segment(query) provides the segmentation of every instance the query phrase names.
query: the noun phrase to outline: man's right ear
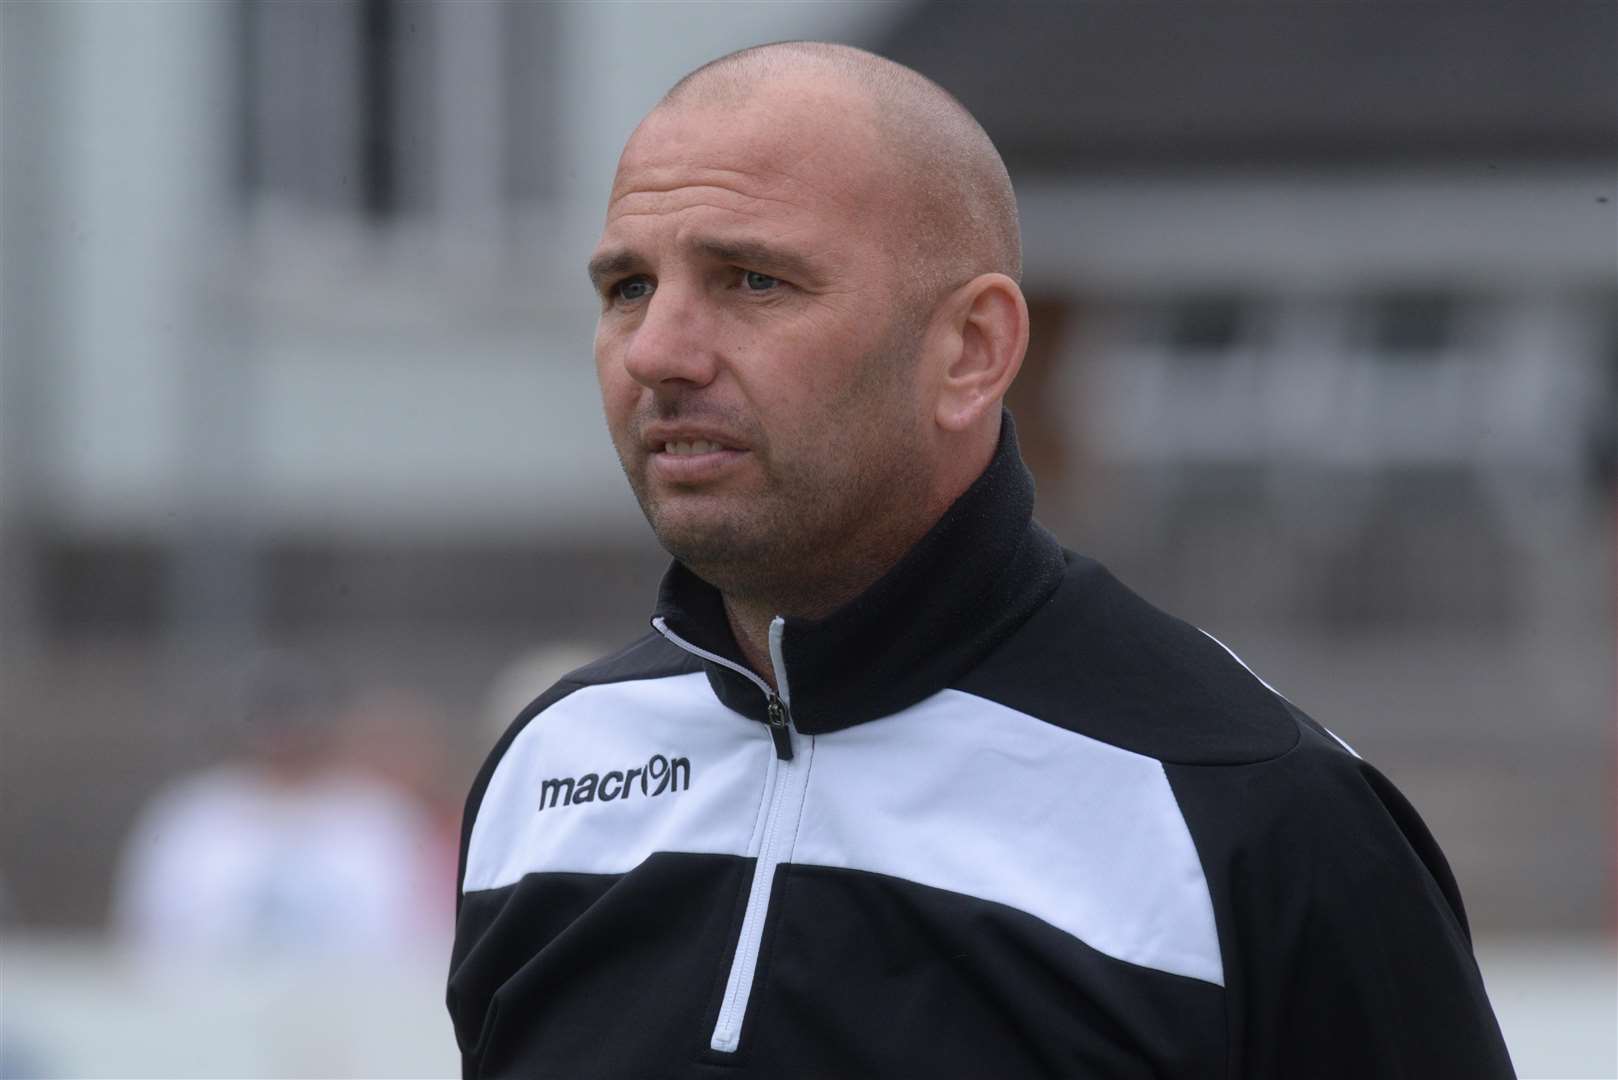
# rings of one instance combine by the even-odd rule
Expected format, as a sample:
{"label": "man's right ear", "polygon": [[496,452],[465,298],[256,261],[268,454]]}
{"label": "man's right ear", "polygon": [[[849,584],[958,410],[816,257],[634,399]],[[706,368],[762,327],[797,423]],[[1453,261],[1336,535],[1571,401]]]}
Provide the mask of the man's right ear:
{"label": "man's right ear", "polygon": [[937,347],[947,350],[935,406],[935,420],[944,430],[956,432],[971,428],[990,412],[998,413],[1002,399],[1021,366],[1029,341],[1029,316],[1026,302],[1017,283],[1005,274],[993,273],[980,275],[956,290],[941,305],[946,340]]}

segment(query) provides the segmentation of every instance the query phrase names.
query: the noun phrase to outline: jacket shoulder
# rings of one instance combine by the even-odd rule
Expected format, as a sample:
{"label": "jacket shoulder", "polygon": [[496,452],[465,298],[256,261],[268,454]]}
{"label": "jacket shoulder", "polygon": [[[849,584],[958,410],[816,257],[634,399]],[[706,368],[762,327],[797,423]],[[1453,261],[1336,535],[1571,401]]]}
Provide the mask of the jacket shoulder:
{"label": "jacket shoulder", "polygon": [[1065,577],[1049,601],[957,687],[1086,736],[1166,762],[1205,765],[1240,764],[1282,756],[1298,743],[1300,728],[1287,704],[1212,636],[1146,602],[1095,561],[1067,552]]}
{"label": "jacket shoulder", "polygon": [[521,710],[497,743],[484,767],[484,773],[490,772],[522,729],[556,703],[576,691],[591,686],[658,678],[702,670],[700,662],[656,633],[651,631],[619,649],[564,675]]}
{"label": "jacket shoulder", "polygon": [[1310,1076],[1330,1080],[1364,1076],[1510,1077],[1512,1067],[1471,950],[1470,932],[1459,889],[1441,850],[1413,807],[1386,777],[1301,715],[1301,739],[1292,752],[1247,766],[1212,769],[1170,764],[1165,769],[1197,848],[1214,905],[1230,999],[1233,1074],[1254,1077]]}
{"label": "jacket shoulder", "polygon": [[563,675],[521,710],[500,739],[491,755],[495,761],[503,755],[505,749],[521,730],[552,705],[580,689],[591,686],[658,678],[701,670],[700,663],[655,632],[650,631],[621,648]]}
{"label": "jacket shoulder", "polygon": [[702,670],[700,662],[656,633],[649,632],[622,648],[566,674],[527,705],[511,723],[479,769],[467,797],[462,820],[458,880],[464,880],[468,850],[473,826],[494,772],[517,736],[548,709],[574,692],[586,687],[679,675]]}
{"label": "jacket shoulder", "polygon": [[653,630],[648,632],[614,652],[610,653],[563,676],[555,685],[575,689],[585,686],[667,676],[701,670],[700,662]]}

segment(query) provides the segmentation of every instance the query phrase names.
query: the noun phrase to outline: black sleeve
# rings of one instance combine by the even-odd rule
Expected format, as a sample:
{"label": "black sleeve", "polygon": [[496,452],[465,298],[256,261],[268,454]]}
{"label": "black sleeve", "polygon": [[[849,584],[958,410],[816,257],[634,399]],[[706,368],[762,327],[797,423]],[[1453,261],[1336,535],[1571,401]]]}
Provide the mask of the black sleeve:
{"label": "black sleeve", "polygon": [[1515,1075],[1476,964],[1461,898],[1445,859],[1413,808],[1385,777],[1307,724],[1297,748],[1271,761],[1239,766],[1166,766],[1202,859],[1214,904],[1226,981],[1230,1042],[1229,1077],[1245,1080],[1310,1078],[1486,1080]]}

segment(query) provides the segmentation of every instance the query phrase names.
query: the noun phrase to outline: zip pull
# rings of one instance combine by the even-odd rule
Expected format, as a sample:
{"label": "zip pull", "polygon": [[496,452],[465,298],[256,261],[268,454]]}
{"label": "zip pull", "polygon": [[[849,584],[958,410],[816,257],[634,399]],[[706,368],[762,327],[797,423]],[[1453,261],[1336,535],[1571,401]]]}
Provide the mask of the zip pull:
{"label": "zip pull", "polygon": [[787,707],[778,696],[771,694],[768,700],[767,709],[768,725],[778,759],[789,762],[794,757],[789,728],[790,717]]}

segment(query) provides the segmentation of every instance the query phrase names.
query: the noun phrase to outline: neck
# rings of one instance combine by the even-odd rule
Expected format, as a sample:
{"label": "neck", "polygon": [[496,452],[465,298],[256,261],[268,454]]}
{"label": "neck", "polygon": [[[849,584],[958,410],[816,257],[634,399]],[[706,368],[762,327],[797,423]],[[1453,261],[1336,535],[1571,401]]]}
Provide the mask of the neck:
{"label": "neck", "polygon": [[768,648],[768,627],[777,613],[771,605],[724,595],[724,608],[734,637],[746,663],[774,689],[779,690]]}
{"label": "neck", "polygon": [[959,492],[938,503],[903,531],[889,531],[862,544],[843,546],[836,564],[817,569],[805,561],[794,568],[794,580],[777,582],[778,587],[757,592],[720,588],[731,630],[745,662],[779,691],[770,654],[770,625],[778,614],[794,619],[821,620],[877,583],[942,517]]}
{"label": "neck", "polygon": [[787,575],[772,574],[766,582],[748,582],[763,588],[727,587],[720,575],[713,576],[719,586],[728,622],[744,659],[751,668],[779,690],[768,646],[770,624],[778,616],[814,621],[821,620],[848,604],[886,574],[937,522],[954,498],[940,501],[903,526],[869,530],[866,535],[846,542],[824,545],[837,553],[832,560],[819,560],[808,555],[795,561]]}
{"label": "neck", "polygon": [[986,454],[965,456],[969,466],[925,506],[925,510],[905,527],[873,530],[859,541],[838,545],[835,562],[818,567],[808,558],[794,566],[792,576],[759,591],[720,588],[725,612],[734,637],[747,664],[774,688],[779,689],[768,645],[770,625],[777,615],[819,621],[849,603],[882,578],[939,520],[955,500],[985,468],[993,447]]}
{"label": "neck", "polygon": [[702,575],[719,586],[729,626],[746,663],[775,689],[779,688],[768,646],[769,626],[777,615],[818,621],[848,604],[884,576],[939,520],[954,502],[986,468],[998,442],[1001,416],[996,412],[992,422],[968,437],[967,444],[939,457],[950,464],[934,474],[931,495],[923,500],[921,508],[908,522],[867,529],[864,535],[831,547],[837,552],[831,561],[823,564],[806,553],[785,577],[775,576],[762,588],[738,588],[739,581],[725,582],[723,574]]}
{"label": "neck", "polygon": [[[811,546],[807,551],[781,552],[764,566],[792,567],[792,579],[711,575],[678,559],[663,578],[655,622],[676,644],[718,660],[704,665],[710,685],[727,707],[756,720],[766,720],[765,703],[754,683],[734,670],[750,668],[778,687],[790,678],[794,723],[813,733],[833,730],[894,712],[941,688],[1025,619],[1055,588],[1067,565],[1057,541],[1031,523],[1034,482],[1018,458],[1010,425],[1000,444],[1005,449],[938,515],[927,514],[915,524],[919,534],[890,546],[860,535],[866,557],[879,546],[888,552],[882,560],[855,557],[851,538]],[[785,616],[786,631],[778,646],[790,671],[775,671],[770,660],[770,627],[777,616]],[[836,560],[810,560],[818,553],[836,553]]]}

